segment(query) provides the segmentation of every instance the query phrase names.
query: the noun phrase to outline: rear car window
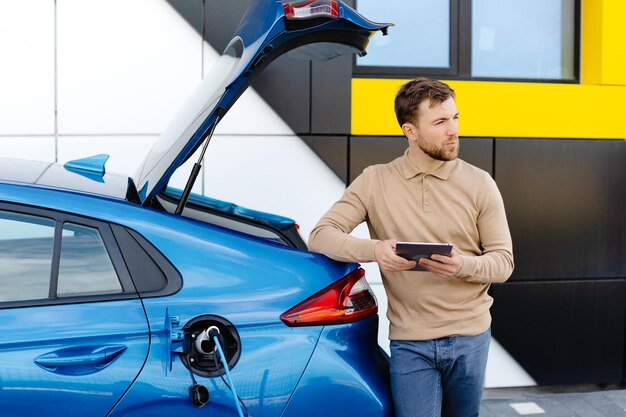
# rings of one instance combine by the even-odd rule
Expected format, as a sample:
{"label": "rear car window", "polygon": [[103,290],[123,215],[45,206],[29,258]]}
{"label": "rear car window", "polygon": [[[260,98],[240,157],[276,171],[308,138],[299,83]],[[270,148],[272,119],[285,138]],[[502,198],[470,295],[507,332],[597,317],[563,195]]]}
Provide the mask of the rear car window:
{"label": "rear car window", "polygon": [[43,299],[48,298],[52,265],[55,225],[55,221],[51,219],[11,212],[0,211],[0,289],[0,301],[14,301],[32,299]]}
{"label": "rear car window", "polygon": [[106,294],[122,292],[121,285],[98,229],[66,222],[63,227],[58,279],[57,296],[61,297],[68,296]]}

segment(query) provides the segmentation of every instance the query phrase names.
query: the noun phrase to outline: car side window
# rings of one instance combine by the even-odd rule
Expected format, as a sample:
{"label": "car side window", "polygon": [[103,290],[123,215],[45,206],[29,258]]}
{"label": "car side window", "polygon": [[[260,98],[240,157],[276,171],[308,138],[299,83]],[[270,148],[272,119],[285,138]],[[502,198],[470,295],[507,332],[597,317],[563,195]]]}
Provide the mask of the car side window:
{"label": "car side window", "polygon": [[55,226],[55,221],[48,218],[5,211],[0,211],[0,302],[39,299],[46,299],[49,295],[52,266]]}
{"label": "car side window", "polygon": [[95,295],[117,293],[123,292],[123,290],[105,245],[97,228],[66,222],[63,226],[57,289],[57,297],[63,297],[85,295]]}
{"label": "car side window", "polygon": [[136,297],[136,292],[109,224],[62,213],[23,207],[13,207],[0,203],[0,308],[19,306],[67,303],[94,297],[98,299],[114,299]]}

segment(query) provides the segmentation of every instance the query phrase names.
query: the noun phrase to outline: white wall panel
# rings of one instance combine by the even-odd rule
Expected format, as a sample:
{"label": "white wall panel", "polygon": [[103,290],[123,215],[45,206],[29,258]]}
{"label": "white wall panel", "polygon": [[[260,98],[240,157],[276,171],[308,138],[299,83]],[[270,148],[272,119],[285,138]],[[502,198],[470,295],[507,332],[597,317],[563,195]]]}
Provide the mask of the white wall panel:
{"label": "white wall panel", "polygon": [[366,269],[366,278],[376,297],[379,309],[378,315],[379,317],[379,322],[378,343],[389,355],[390,353],[388,334],[389,326],[389,321],[386,315],[387,309],[387,297],[382,282],[371,282],[370,279],[369,274]]}
{"label": "white wall panel", "polygon": [[141,135],[143,136],[58,136],[58,162],[64,163],[70,160],[79,159],[99,154],[107,154],[111,156],[106,163],[106,171],[131,176],[135,171],[157,138],[157,136]]}
{"label": "white wall panel", "polygon": [[537,385],[536,381],[528,374],[506,350],[492,337],[489,352],[485,381],[485,387],[489,388],[512,387],[533,386]]}
{"label": "white wall panel", "polygon": [[0,135],[21,135],[54,134],[54,0],[20,0],[18,1],[0,1]]}
{"label": "white wall panel", "polygon": [[0,137],[0,157],[25,159],[49,162],[55,162],[55,138],[52,136],[42,136],[34,137],[21,136],[17,137]]}
{"label": "white wall panel", "polygon": [[60,134],[159,134],[201,78],[202,38],[163,0],[57,0],[58,32],[58,126]]}
{"label": "white wall panel", "polygon": [[234,106],[228,112],[216,130],[216,134],[263,135],[293,135],[293,131],[283,120],[255,90],[249,87],[238,100]]}

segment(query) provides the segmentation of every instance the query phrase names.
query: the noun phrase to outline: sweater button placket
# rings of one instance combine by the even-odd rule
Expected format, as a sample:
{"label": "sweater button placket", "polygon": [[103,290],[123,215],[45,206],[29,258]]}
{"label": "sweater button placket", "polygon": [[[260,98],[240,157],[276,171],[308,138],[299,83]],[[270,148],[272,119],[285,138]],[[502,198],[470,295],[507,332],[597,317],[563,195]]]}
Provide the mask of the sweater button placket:
{"label": "sweater button placket", "polygon": [[423,207],[423,211],[428,213],[432,211],[431,208],[432,207],[430,199],[429,184],[427,180],[429,176],[427,174],[423,177],[422,184],[422,195]]}

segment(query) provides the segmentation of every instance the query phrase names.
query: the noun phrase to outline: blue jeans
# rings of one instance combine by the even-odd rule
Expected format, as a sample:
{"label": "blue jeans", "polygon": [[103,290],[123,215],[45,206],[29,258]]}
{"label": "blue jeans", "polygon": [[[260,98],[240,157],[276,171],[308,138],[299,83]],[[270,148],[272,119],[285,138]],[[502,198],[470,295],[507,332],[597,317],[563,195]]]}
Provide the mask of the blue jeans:
{"label": "blue jeans", "polygon": [[423,341],[412,341],[392,340],[390,344],[391,352],[391,383],[394,402],[397,417],[474,417],[479,415],[491,332],[488,330],[476,336],[455,336]]}

